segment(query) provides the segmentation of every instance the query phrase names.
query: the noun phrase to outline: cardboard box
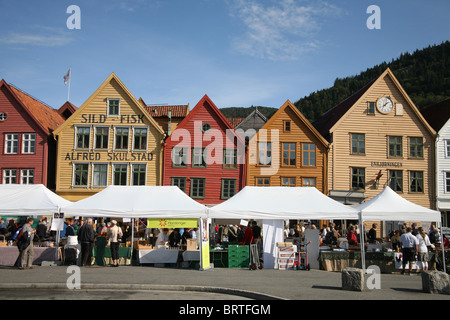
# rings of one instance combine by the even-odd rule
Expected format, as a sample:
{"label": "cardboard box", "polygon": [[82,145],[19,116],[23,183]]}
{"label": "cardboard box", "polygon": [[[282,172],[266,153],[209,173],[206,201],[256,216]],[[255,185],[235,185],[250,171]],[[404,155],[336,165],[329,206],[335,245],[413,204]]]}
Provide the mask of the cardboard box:
{"label": "cardboard box", "polygon": [[197,241],[197,239],[187,239],[187,246],[186,250],[189,251],[194,251],[198,250]]}
{"label": "cardboard box", "polygon": [[297,252],[297,247],[293,246],[291,247],[279,247],[278,249],[280,254],[282,251],[283,253],[288,252]]}
{"label": "cardboard box", "polygon": [[278,258],[293,259],[295,259],[295,252],[281,252],[278,254]]}

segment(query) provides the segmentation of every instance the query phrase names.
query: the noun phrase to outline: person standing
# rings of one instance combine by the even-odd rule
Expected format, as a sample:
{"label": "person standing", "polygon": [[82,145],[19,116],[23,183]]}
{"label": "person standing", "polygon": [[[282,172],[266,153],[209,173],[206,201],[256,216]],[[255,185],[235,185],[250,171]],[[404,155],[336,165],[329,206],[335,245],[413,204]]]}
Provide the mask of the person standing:
{"label": "person standing", "polygon": [[429,239],[426,233],[424,232],[423,227],[419,227],[417,236],[416,236],[419,242],[418,251],[418,261],[420,262],[419,266],[421,266],[423,271],[429,270],[428,269],[428,262],[429,258],[428,253],[428,247],[432,245],[431,244]]}
{"label": "person standing", "polygon": [[81,244],[81,248],[82,266],[90,265],[91,263],[93,245],[95,237],[93,226],[93,222],[92,218],[89,218],[86,223],[82,225],[78,231],[78,240]]}
{"label": "person standing", "polygon": [[373,224],[371,229],[369,230],[368,237],[368,242],[371,243],[376,243],[377,236],[376,235],[376,229],[377,225],[375,224]]}
{"label": "person standing", "polygon": [[113,267],[118,267],[119,265],[119,239],[123,236],[121,228],[120,229],[117,225],[117,221],[112,219],[111,223],[111,227],[108,231],[108,235],[110,243],[111,257],[113,261]]}
{"label": "person standing", "polygon": [[402,249],[403,259],[403,268],[401,274],[404,274],[406,265],[409,261],[409,274],[411,274],[412,268],[412,264],[415,260],[415,256],[416,257],[418,253],[419,241],[411,232],[412,231],[411,227],[407,227],[406,229],[406,233],[402,234],[400,238],[400,244]]}
{"label": "person standing", "polygon": [[[26,222],[22,228],[22,232],[25,237],[25,234],[28,238],[27,245],[24,249],[22,253],[21,269],[31,269],[34,267],[32,267],[34,251],[33,247],[34,247],[33,241],[36,230],[31,227],[34,221],[33,218],[27,218]],[[24,266],[25,258],[26,260],[26,266]]]}

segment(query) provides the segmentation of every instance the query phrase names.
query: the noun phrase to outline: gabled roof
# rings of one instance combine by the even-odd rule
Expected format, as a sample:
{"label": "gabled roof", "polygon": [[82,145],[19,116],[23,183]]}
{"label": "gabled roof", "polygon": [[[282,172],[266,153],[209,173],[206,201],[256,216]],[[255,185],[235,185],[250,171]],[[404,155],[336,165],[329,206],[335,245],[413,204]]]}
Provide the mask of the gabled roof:
{"label": "gabled roof", "polygon": [[145,108],[148,112],[153,118],[168,118],[169,116],[169,111],[171,111],[171,118],[185,118],[189,113],[189,105],[152,105],[150,106],[146,106]]}
{"label": "gabled roof", "polygon": [[48,135],[53,131],[63,124],[65,120],[58,112],[58,111],[52,108],[18,88],[7,83],[4,79],[0,81],[0,87],[5,87],[22,107],[27,113],[42,130]]}
{"label": "gabled roof", "polygon": [[[142,111],[142,113],[155,128],[158,132],[164,135],[164,132],[156,122],[149,114],[144,107],[134,96],[123,83],[114,72],[113,72],[87,100],[83,103],[73,115],[72,119],[76,117],[78,114],[83,112],[83,109],[87,107],[108,84],[114,80],[121,87],[131,100],[138,109]],[[65,122],[59,127],[55,130],[54,134],[57,135],[67,126],[69,125],[70,120]]]}
{"label": "gabled roof", "polygon": [[227,117],[227,119],[231,125],[231,126],[235,128],[246,118],[239,117]]}
{"label": "gabled roof", "polygon": [[256,107],[255,110],[252,112],[244,119],[238,124],[235,126],[236,128],[237,129],[243,125],[250,121],[254,118],[256,117],[260,117],[264,122],[267,122],[268,121],[267,117],[262,114]]}
{"label": "gabled roof", "polygon": [[[62,117],[66,119],[76,112],[77,108],[77,107],[68,101],[66,101],[58,110],[58,112]],[[67,117],[65,116],[66,114],[70,116]]]}
{"label": "gabled roof", "polygon": [[336,126],[348,116],[350,108],[358,104],[360,100],[362,100],[370,89],[378,84],[387,74],[408,104],[427,130],[433,135],[435,135],[435,131],[433,129],[427,122],[419,111],[389,68],[387,68],[378,78],[371,81],[358,91],[322,115],[318,120],[314,122],[314,125],[323,136],[327,137],[333,129]]}
{"label": "gabled roof", "polygon": [[438,133],[447,122],[450,118],[450,98],[445,100],[427,107],[422,110],[422,114],[427,121],[433,128]]}
{"label": "gabled roof", "polygon": [[[182,128],[185,124],[191,122],[193,117],[194,118],[201,108],[205,104],[217,115],[219,119],[226,128],[227,129],[231,130],[241,143],[243,143],[243,141],[241,137],[237,134],[232,126],[227,119],[222,113],[219,109],[206,94],[203,97],[189,113],[180,123],[177,128]],[[167,141],[171,140],[171,136],[169,136]],[[173,130],[176,131],[177,129]]]}
{"label": "gabled roof", "polygon": [[292,103],[289,99],[279,109],[265,124],[261,129],[269,129],[272,125],[275,120],[283,113],[284,113],[287,108],[291,109],[294,113],[306,126],[321,143],[322,143],[327,149],[329,144],[328,142],[316,129],[306,118]]}

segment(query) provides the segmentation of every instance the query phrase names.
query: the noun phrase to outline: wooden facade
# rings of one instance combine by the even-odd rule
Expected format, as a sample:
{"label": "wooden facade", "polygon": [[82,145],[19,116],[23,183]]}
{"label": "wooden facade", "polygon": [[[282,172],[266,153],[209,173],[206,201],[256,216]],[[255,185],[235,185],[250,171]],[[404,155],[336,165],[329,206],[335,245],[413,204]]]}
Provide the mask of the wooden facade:
{"label": "wooden facade", "polygon": [[[327,137],[331,144],[329,156],[328,175],[329,190],[340,190],[350,193],[355,190],[364,192],[366,199],[370,199],[375,196],[387,185],[400,194],[406,199],[419,205],[429,208],[434,208],[434,148],[435,132],[422,116],[391,71],[387,69],[380,77],[370,82],[356,93],[324,114],[315,124],[323,136]],[[370,229],[371,222],[367,222],[366,229]]]}
{"label": "wooden facade", "polygon": [[247,186],[270,186],[315,187],[323,193],[327,195],[327,161],[328,143],[292,103],[288,100],[267,122],[250,141],[248,153],[247,178]]}
{"label": "wooden facade", "polygon": [[63,123],[64,119],[59,112],[19,89],[9,84],[4,80],[0,80],[0,184],[43,184],[51,189],[55,189],[55,170],[54,161],[56,154],[56,144],[51,135],[52,131]]}
{"label": "wooden facade", "polygon": [[245,148],[242,141],[236,134],[227,120],[206,94],[190,112],[166,140],[164,150],[164,170],[163,185],[176,185],[187,194],[200,203],[207,205],[214,205],[222,202],[230,198],[245,186],[244,162],[245,156]]}
{"label": "wooden facade", "polygon": [[63,125],[53,132],[58,142],[56,192],[70,201],[76,201],[92,195],[110,185],[161,185],[162,170],[161,162],[164,133],[162,129],[113,72],[103,83]]}

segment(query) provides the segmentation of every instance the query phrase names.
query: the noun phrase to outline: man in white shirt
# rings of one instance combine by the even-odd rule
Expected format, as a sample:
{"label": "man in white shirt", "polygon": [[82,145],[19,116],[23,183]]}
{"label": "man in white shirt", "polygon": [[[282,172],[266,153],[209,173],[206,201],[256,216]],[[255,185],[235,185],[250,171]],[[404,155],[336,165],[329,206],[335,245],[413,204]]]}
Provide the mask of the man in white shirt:
{"label": "man in white shirt", "polygon": [[406,263],[410,262],[409,263],[409,274],[411,274],[412,268],[412,264],[416,259],[416,257],[418,253],[419,242],[417,238],[410,232],[412,231],[411,227],[407,227],[406,232],[400,238],[400,242],[402,250],[403,256],[403,269],[401,273],[401,274],[405,274],[405,269]]}
{"label": "man in white shirt", "polygon": [[170,231],[166,228],[161,232],[160,232],[156,241],[156,247],[158,247],[165,246],[165,245],[169,240],[169,235],[168,231]]}

